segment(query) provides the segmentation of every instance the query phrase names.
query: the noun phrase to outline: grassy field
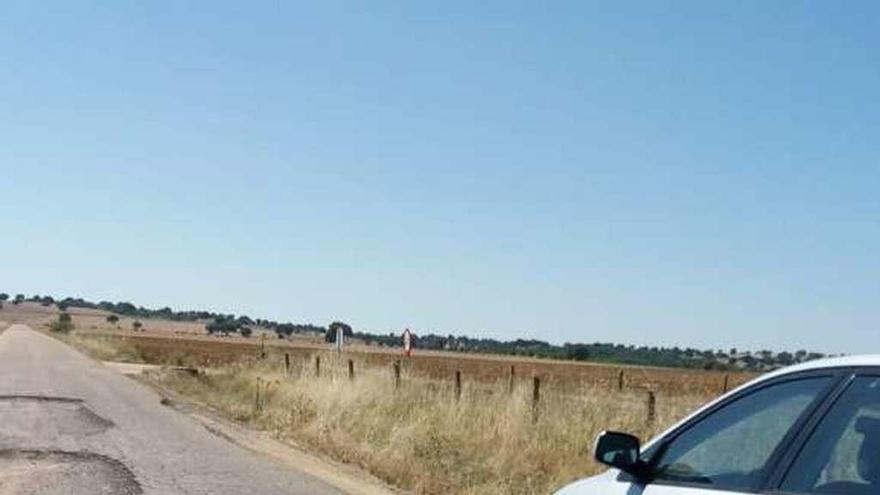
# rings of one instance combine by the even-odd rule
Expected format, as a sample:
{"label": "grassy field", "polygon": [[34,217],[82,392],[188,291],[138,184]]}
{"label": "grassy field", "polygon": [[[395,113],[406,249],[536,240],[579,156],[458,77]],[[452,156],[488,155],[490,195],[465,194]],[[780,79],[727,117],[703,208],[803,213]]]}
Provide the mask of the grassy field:
{"label": "grassy field", "polygon": [[[208,337],[197,330],[147,319],[144,333],[103,325],[104,314],[74,312],[75,332],[62,338],[98,359],[197,366],[204,371],[196,376],[170,372],[155,373],[148,379],[249,426],[269,431],[278,438],[359,466],[398,487],[414,493],[497,494],[548,493],[571,480],[600,471],[587,452],[594,436],[604,428],[630,431],[646,439],[722,391],[725,379],[731,387],[748,379],[749,375],[652,368],[627,367],[448,353],[417,353],[408,359],[389,349],[357,347],[339,354],[312,340],[294,341]],[[0,320],[25,322],[37,327],[50,321],[55,314],[46,308],[19,308],[0,312]],[[649,422],[648,391],[656,397],[654,420]],[[533,400],[535,376],[541,381],[537,405]],[[394,362],[400,362],[400,381],[393,375]],[[461,377],[461,389],[457,390],[454,378],[457,371]],[[285,368],[285,353],[290,359],[290,369]]]}
{"label": "grassy field", "polygon": [[159,373],[152,378],[161,384],[251,426],[269,431],[279,438],[313,449],[365,468],[394,485],[417,493],[506,494],[547,493],[568,481],[599,471],[586,452],[594,436],[603,429],[619,429],[634,432],[646,438],[711,397],[700,395],[658,396],[655,422],[647,422],[647,393],[638,390],[618,391],[587,387],[579,394],[544,393],[534,410],[530,382],[519,382],[510,393],[506,383],[464,382],[459,400],[453,382],[417,377],[402,377],[399,387],[385,368],[369,368],[357,371],[353,380],[349,379],[344,358],[328,364],[317,377],[315,370],[295,370],[290,376],[272,362],[249,362],[226,365],[195,377],[177,373]]}

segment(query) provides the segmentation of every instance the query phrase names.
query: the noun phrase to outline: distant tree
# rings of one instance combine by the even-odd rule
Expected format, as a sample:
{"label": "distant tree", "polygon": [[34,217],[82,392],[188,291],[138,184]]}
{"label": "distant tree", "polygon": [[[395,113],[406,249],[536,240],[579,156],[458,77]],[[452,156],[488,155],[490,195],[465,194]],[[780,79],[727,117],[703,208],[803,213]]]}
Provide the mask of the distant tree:
{"label": "distant tree", "polygon": [[69,313],[63,312],[58,316],[58,319],[50,323],[49,326],[50,331],[57,333],[62,333],[66,334],[74,329],[74,325],[71,317]]}
{"label": "distant tree", "polygon": [[782,365],[786,366],[790,365],[794,363],[794,357],[791,353],[787,352],[780,352],[776,357],[777,362]]}
{"label": "distant tree", "polygon": [[134,331],[139,331],[143,329],[143,325],[140,321],[136,320],[132,323],[132,327]]}
{"label": "distant tree", "polygon": [[341,328],[343,332],[343,337],[349,337],[353,335],[353,331],[351,327],[347,324],[339,321],[335,321],[330,324],[325,333],[325,342],[332,343],[336,343],[337,330]]}
{"label": "distant tree", "polygon": [[60,311],[65,312],[69,306],[69,304],[65,301],[59,301],[55,304]]}
{"label": "distant tree", "polygon": [[106,317],[106,321],[110,323],[115,325],[119,322],[119,318],[116,314],[111,314]]}
{"label": "distant tree", "polygon": [[205,326],[206,332],[210,335],[217,333],[221,333],[222,329],[220,324],[216,318],[206,323]]}
{"label": "distant tree", "polygon": [[9,299],[9,295],[5,293],[0,293],[0,302],[3,302],[8,300]]}
{"label": "distant tree", "polygon": [[730,369],[727,364],[716,361],[707,361],[702,364],[702,369],[707,370],[717,370],[722,371]]}
{"label": "distant tree", "polygon": [[279,339],[282,339],[288,337],[292,334],[294,330],[293,325],[289,324],[280,324],[274,326],[273,329]]}
{"label": "distant tree", "polygon": [[22,294],[16,294],[16,295],[13,301],[13,304],[17,305],[20,304],[25,301],[25,296]]}
{"label": "distant tree", "polygon": [[247,326],[241,326],[239,330],[240,334],[245,338],[249,338],[252,334],[253,333],[251,328]]}
{"label": "distant tree", "polygon": [[566,352],[565,357],[569,359],[578,360],[589,360],[592,356],[590,350],[590,346],[586,345],[572,344],[565,343]]}
{"label": "distant tree", "polygon": [[223,335],[227,335],[238,332],[242,326],[239,320],[237,320],[233,317],[229,316],[221,316],[214,319],[206,324],[206,330],[209,334],[222,333]]}
{"label": "distant tree", "polygon": [[126,315],[133,316],[138,314],[138,308],[130,302],[120,302],[115,305],[111,303],[112,311],[116,313]]}

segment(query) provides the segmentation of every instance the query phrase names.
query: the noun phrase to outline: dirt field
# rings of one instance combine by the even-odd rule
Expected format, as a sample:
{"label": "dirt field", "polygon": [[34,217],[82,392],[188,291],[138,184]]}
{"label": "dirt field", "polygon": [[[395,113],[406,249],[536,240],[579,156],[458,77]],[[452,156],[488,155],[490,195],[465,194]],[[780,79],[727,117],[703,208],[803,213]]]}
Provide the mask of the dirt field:
{"label": "dirt field", "polygon": [[[286,354],[290,355],[291,367],[311,369],[319,356],[326,373],[347,373],[348,360],[352,360],[356,369],[385,367],[391,370],[394,362],[400,361],[402,377],[413,376],[451,381],[458,371],[465,382],[509,382],[512,373],[515,384],[538,376],[542,381],[542,386],[572,393],[586,387],[616,390],[642,389],[671,394],[693,393],[706,395],[717,394],[752,379],[756,374],[741,372],[716,372],[667,368],[599,364],[508,356],[415,350],[408,358],[398,349],[352,344],[340,355],[316,336],[294,336],[290,339],[278,339],[273,332],[257,331],[251,338],[211,336],[206,334],[203,323],[142,319],[144,331],[131,331],[134,319],[123,317],[115,325],[106,321],[107,312],[71,307],[77,334],[124,340],[142,362],[210,367],[261,358],[264,353],[266,360],[284,366]],[[57,316],[57,309],[24,302],[18,306],[7,304],[0,314],[4,320],[42,326]]]}

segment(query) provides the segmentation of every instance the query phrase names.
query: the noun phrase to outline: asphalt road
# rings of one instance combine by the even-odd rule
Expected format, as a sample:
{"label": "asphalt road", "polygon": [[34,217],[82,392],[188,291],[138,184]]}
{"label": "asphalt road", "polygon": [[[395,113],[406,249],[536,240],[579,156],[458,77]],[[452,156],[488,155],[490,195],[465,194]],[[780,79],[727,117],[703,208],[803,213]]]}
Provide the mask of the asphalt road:
{"label": "asphalt road", "polygon": [[227,494],[335,494],[341,492],[309,476],[266,460],[211,433],[190,418],[160,404],[160,397],[147,387],[125,377],[82,355],[64,344],[21,325],[13,325],[0,334],[0,494]]}

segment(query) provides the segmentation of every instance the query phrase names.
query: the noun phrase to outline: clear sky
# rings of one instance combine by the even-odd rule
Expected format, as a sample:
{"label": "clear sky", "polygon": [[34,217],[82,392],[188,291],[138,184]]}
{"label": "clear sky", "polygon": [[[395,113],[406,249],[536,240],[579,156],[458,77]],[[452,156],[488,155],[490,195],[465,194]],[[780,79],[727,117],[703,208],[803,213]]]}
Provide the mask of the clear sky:
{"label": "clear sky", "polygon": [[146,306],[208,309],[319,324],[341,319],[362,330],[433,332],[570,341],[880,353],[880,3],[871,1],[517,2],[492,2],[95,2],[6,2],[0,15],[0,291],[132,301]]}

